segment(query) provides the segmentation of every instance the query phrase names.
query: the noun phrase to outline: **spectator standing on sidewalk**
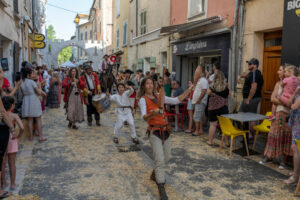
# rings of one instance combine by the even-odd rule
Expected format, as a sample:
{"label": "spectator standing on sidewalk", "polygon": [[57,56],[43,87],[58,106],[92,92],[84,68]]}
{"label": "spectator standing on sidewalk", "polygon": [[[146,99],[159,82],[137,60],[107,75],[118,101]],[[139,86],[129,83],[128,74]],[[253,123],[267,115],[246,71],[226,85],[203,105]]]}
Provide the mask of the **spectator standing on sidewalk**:
{"label": "spectator standing on sidewalk", "polygon": [[[240,112],[246,112],[257,113],[258,106],[261,100],[261,92],[264,82],[263,77],[261,73],[258,69],[259,63],[258,59],[254,58],[253,57],[250,61],[246,61],[248,64],[248,68],[249,72],[248,74],[244,74],[238,77],[239,82],[241,78],[245,78],[245,81],[242,92],[243,94],[243,101],[240,107],[239,113]],[[257,122],[250,122],[250,131],[249,138],[252,139],[253,137],[253,128],[252,128],[255,124]]]}

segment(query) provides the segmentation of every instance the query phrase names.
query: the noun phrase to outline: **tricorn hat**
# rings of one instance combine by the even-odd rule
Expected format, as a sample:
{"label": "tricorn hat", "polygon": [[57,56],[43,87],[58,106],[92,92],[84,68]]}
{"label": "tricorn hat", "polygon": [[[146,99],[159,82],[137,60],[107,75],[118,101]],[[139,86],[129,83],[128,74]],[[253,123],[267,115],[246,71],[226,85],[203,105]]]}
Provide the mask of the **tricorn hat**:
{"label": "tricorn hat", "polygon": [[133,71],[129,70],[131,69],[126,69],[125,72],[125,74],[133,74]]}

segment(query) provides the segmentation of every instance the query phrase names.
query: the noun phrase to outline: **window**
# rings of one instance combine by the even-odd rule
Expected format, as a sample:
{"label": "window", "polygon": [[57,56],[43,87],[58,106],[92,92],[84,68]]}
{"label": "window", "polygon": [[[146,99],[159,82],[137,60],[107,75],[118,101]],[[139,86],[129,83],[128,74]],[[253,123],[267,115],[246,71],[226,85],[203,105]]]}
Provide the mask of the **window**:
{"label": "window", "polygon": [[92,29],[90,32],[90,40],[94,40],[93,39]]}
{"label": "window", "polygon": [[190,18],[198,15],[204,13],[204,1],[206,0],[189,0],[188,9],[188,18]]}
{"label": "window", "polygon": [[117,29],[116,34],[116,43],[117,41],[116,47],[119,48],[119,29]]}
{"label": "window", "polygon": [[120,16],[120,0],[117,0],[117,17]]}
{"label": "window", "polygon": [[19,13],[18,8],[18,0],[14,0],[13,2],[14,10],[15,13]]}
{"label": "window", "polygon": [[81,40],[83,40],[83,33],[81,33]]}
{"label": "window", "polygon": [[87,32],[85,32],[85,40],[87,40]]}
{"label": "window", "polygon": [[146,11],[145,10],[141,12],[141,35],[145,34],[146,32]]}
{"label": "window", "polygon": [[124,47],[127,43],[127,22],[124,22],[123,27],[123,45]]}

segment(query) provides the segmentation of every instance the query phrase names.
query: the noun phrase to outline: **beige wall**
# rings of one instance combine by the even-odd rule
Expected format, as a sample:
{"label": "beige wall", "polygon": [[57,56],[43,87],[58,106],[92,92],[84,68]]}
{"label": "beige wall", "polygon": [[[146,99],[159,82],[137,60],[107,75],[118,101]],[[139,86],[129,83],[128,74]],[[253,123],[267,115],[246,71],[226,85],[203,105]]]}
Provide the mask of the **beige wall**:
{"label": "beige wall", "polygon": [[262,69],[263,58],[264,42],[264,32],[268,32],[282,29],[283,23],[283,14],[284,0],[253,0],[251,1],[247,1],[245,5],[246,12],[245,13],[245,26],[244,33],[243,50],[243,54],[242,71],[247,71],[247,66],[245,63],[245,61],[254,57],[258,58],[260,62],[260,69]]}

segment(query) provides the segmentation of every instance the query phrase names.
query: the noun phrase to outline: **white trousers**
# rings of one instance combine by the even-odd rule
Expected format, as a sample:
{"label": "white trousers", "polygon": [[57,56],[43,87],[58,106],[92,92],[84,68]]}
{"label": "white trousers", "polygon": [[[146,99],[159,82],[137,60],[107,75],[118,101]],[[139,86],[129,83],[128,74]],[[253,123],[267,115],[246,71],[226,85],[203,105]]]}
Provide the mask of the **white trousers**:
{"label": "white trousers", "polygon": [[134,119],[132,113],[124,114],[119,114],[118,112],[117,116],[117,120],[115,125],[114,132],[115,137],[118,137],[119,134],[121,129],[123,126],[125,121],[127,121],[130,127],[131,131],[131,136],[132,138],[136,138],[136,132],[135,128]]}
{"label": "white trousers", "polygon": [[153,134],[151,132],[150,137],[150,143],[152,147],[155,165],[154,171],[155,170],[156,181],[159,183],[165,183],[165,170],[166,164],[170,158],[171,156],[171,145],[170,138],[169,138],[162,143],[162,140]]}

